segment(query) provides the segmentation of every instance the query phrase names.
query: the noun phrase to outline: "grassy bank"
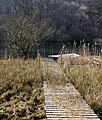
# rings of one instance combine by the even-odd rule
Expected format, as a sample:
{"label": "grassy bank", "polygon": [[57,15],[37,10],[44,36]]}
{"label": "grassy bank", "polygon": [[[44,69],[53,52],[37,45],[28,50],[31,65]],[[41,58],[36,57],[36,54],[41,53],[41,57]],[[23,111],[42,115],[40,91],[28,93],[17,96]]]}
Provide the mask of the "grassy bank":
{"label": "grassy bank", "polygon": [[41,69],[39,68],[38,61],[36,60],[26,60],[26,61],[18,59],[14,60],[1,60],[0,63],[0,120],[29,120],[33,119],[36,120],[45,119],[44,101],[44,96],[43,92],[42,85],[43,80],[42,73]]}
{"label": "grassy bank", "polygon": [[[77,58],[72,58],[64,59],[63,62],[62,66],[69,79],[81,94],[85,99],[87,103],[88,103],[98,116],[102,119],[102,64],[101,60],[102,59],[98,60],[100,58],[94,58],[95,60],[94,59],[93,61],[93,57],[85,58],[87,57],[75,57]],[[98,61],[95,61],[96,59]]]}

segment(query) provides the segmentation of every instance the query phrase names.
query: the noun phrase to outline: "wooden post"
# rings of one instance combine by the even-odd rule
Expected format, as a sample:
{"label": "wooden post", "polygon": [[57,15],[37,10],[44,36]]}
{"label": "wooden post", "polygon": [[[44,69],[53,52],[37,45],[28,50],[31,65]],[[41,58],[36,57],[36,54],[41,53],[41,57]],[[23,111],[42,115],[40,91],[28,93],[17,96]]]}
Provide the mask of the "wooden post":
{"label": "wooden post", "polygon": [[62,52],[61,54],[61,66],[62,64]]}
{"label": "wooden post", "polygon": [[60,53],[61,57],[61,66],[62,64],[62,54],[64,50],[65,46],[64,44]]}
{"label": "wooden post", "polygon": [[83,51],[82,55],[85,56],[86,56],[86,47],[85,42],[82,47],[82,51]]}
{"label": "wooden post", "polygon": [[6,47],[5,48],[4,58],[7,59],[8,59],[8,52]]}
{"label": "wooden post", "polygon": [[88,52],[87,54],[89,57],[90,53],[90,46],[89,48],[90,44],[89,42],[88,45]]}
{"label": "wooden post", "polygon": [[38,48],[37,54],[38,64],[40,69],[40,55],[39,50]]}

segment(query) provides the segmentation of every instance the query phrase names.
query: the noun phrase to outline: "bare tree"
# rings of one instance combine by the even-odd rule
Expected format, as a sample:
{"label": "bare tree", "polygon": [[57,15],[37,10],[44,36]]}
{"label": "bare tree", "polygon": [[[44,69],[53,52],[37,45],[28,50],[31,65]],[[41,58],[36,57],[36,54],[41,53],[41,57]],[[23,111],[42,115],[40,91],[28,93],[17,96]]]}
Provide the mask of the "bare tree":
{"label": "bare tree", "polygon": [[18,18],[12,17],[14,18],[10,18],[7,22],[5,26],[7,35],[7,44],[9,51],[14,52],[16,51],[17,52],[21,53],[23,56],[25,60],[29,54],[32,50],[32,48],[33,48],[41,43],[45,40],[47,40],[52,37],[55,31],[55,29],[47,23],[48,22],[44,20],[40,21],[33,20],[28,17],[24,17],[20,16]]}

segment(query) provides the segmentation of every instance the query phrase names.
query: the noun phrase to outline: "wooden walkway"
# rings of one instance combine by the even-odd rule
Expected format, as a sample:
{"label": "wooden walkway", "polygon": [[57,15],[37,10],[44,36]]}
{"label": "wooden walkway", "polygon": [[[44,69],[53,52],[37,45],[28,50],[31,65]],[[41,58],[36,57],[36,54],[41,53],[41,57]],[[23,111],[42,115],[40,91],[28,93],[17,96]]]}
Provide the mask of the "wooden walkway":
{"label": "wooden walkway", "polygon": [[[73,85],[69,82],[66,83],[66,85],[57,85],[47,84],[45,81],[43,87],[44,88],[45,100],[45,104],[46,102],[45,108],[46,112],[47,120],[99,120],[99,119],[92,109],[90,107],[84,100],[77,90],[75,89]],[[45,59],[42,64],[44,65],[43,69],[44,73],[45,76],[46,72],[46,69],[49,69],[44,66],[46,66],[53,70],[53,72],[59,75],[62,74],[60,75],[64,74],[65,78],[68,81],[68,79],[61,68],[60,69],[59,65],[52,60]],[[54,68],[51,68],[52,67]]]}

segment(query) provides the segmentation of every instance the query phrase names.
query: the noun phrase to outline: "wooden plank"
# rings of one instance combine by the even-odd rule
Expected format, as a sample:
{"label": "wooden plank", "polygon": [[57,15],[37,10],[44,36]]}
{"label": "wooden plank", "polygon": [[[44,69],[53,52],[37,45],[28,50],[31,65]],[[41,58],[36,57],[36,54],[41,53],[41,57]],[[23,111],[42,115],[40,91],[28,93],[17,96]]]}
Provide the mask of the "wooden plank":
{"label": "wooden plank", "polygon": [[[79,118],[48,118],[48,120],[79,120]],[[99,118],[86,118],[88,119],[83,119],[86,120],[99,120]],[[83,120],[82,118],[81,120]]]}
{"label": "wooden plank", "polygon": [[[74,117],[72,116],[77,117],[84,117],[82,118],[86,117],[86,118],[90,117],[95,118],[99,118],[94,114],[76,114],[78,113],[74,114],[71,116],[69,117]],[[62,114],[64,114],[62,115],[66,117],[68,115],[67,111],[66,113],[64,112],[56,112],[52,113],[46,112],[47,117],[48,115],[51,116],[49,115],[53,116],[57,116],[56,115],[60,116]]]}

